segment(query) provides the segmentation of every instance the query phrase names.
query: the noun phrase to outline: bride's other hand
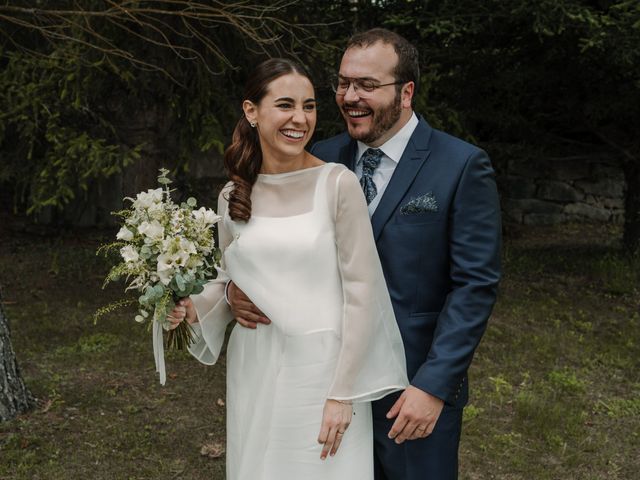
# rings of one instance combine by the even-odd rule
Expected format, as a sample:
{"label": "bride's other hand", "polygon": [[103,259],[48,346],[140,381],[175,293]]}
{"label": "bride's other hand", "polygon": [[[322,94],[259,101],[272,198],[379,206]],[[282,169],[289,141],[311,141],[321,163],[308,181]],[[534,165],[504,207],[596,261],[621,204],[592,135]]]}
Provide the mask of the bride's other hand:
{"label": "bride's other hand", "polygon": [[232,312],[237,322],[246,328],[255,329],[258,323],[267,324],[272,323],[255,305],[241,289],[236,286],[233,282],[229,282],[227,293],[229,304]]}
{"label": "bride's other hand", "polygon": [[329,455],[334,456],[338,449],[349,425],[351,421],[352,413],[352,406],[351,404],[329,399],[324,403],[323,416],[318,442],[323,445],[320,458],[323,460]]}
{"label": "bride's other hand", "polygon": [[175,329],[182,321],[186,320],[190,324],[197,323],[197,315],[193,303],[189,297],[187,297],[179,300],[174,308],[167,316],[167,318],[170,323],[170,329]]}

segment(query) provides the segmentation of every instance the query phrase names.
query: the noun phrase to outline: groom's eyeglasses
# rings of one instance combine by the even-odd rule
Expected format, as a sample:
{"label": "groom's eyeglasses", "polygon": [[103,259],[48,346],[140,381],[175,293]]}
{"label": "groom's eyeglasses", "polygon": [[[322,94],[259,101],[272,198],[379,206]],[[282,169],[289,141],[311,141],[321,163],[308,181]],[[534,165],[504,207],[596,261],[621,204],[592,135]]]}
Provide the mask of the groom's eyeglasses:
{"label": "groom's eyeglasses", "polygon": [[332,79],[332,90],[338,95],[345,95],[352,84],[357,95],[362,98],[370,97],[378,88],[406,83],[405,81],[398,81],[389,83],[381,84],[373,80],[368,79],[341,77],[343,76],[334,76]]}

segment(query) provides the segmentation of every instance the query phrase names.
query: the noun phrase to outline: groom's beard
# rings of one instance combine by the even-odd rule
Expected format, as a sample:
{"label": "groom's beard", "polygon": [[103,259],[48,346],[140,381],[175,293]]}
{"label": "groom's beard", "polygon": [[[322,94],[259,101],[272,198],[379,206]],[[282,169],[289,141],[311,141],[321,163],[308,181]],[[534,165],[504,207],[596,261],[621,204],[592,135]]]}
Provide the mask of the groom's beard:
{"label": "groom's beard", "polygon": [[[380,107],[376,110],[372,110],[371,120],[371,125],[368,131],[352,134],[351,137],[366,144],[371,144],[377,140],[394,126],[399,121],[402,111],[400,92],[396,91],[396,97],[386,106]],[[356,108],[361,107],[358,102],[345,102],[342,107]],[[368,105],[367,108],[371,109]]]}

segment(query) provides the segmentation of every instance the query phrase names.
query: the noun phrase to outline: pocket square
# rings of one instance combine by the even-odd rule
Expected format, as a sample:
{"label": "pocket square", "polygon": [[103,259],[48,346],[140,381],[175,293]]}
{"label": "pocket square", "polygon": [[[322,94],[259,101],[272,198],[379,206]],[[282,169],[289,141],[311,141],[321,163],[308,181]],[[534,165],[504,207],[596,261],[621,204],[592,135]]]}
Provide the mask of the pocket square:
{"label": "pocket square", "polygon": [[438,205],[432,191],[428,193],[413,199],[401,207],[400,212],[402,215],[406,215],[415,214],[426,212],[438,212]]}

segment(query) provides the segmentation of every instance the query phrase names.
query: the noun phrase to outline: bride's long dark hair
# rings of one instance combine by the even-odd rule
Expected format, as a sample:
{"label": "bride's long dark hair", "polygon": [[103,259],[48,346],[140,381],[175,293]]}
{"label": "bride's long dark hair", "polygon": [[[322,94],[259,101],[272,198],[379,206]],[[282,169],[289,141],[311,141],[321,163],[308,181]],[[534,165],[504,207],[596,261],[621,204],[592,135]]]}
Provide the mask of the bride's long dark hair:
{"label": "bride's long dark hair", "polygon": [[[232,137],[232,141],[224,154],[224,164],[233,186],[228,196],[229,205],[228,209],[230,217],[234,220],[248,221],[251,216],[251,191],[262,165],[262,154],[257,129],[250,126],[249,122],[244,115],[236,125]],[[246,84],[243,99],[258,105],[267,93],[269,84],[276,79],[284,75],[295,73],[299,74],[311,80],[304,68],[291,60],[279,58],[271,58],[259,64],[249,76]]]}

